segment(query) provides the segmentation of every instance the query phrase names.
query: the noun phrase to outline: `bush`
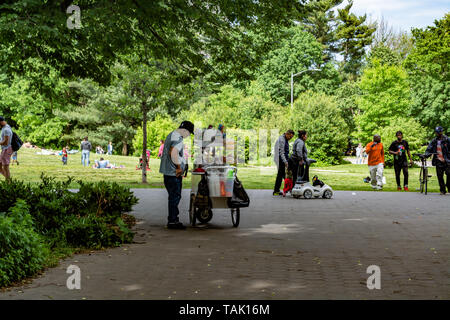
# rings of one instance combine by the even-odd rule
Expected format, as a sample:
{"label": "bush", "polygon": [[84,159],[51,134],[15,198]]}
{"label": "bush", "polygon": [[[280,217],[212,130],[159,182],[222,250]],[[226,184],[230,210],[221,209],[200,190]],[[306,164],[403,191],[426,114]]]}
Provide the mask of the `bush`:
{"label": "bush", "polygon": [[308,92],[301,95],[296,101],[290,117],[290,127],[295,131],[303,129],[308,132],[308,139],[306,143],[309,153],[309,157],[313,158],[324,164],[338,164],[342,161],[343,151],[347,147],[348,132],[348,127],[340,112],[334,97],[319,93]]}
{"label": "bush", "polygon": [[[137,199],[128,188],[120,186],[116,183],[99,182],[95,183],[85,183],[78,181],[80,185],[79,192],[72,192],[68,189],[73,179],[69,178],[65,181],[57,181],[53,178],[42,176],[41,181],[38,185],[25,184],[21,181],[13,180],[9,183],[0,183],[0,191],[3,195],[0,199],[0,205],[4,208],[9,208],[21,197],[28,205],[36,231],[45,238],[50,247],[63,246],[67,244],[78,247],[84,247],[88,243],[93,243],[94,248],[100,245],[118,245],[118,239],[123,239],[125,243],[133,240],[128,236],[123,237],[116,235],[117,231],[130,235],[125,230],[126,226],[121,219],[123,213],[131,211],[133,205],[137,203]],[[91,242],[86,241],[84,234],[80,233],[79,241],[77,243],[76,228],[65,228],[74,223],[83,231],[92,219],[96,219],[94,225],[98,223],[102,226],[96,230],[100,233],[91,232]],[[67,239],[66,230],[70,230],[70,240]],[[111,236],[110,240],[104,240],[104,236]],[[79,221],[80,217],[87,217],[86,219]],[[104,232],[105,228],[113,232]]]}
{"label": "bush", "polygon": [[41,182],[37,185],[26,184],[20,181],[0,182],[0,206],[9,210],[7,214],[0,214],[0,287],[34,274],[55,258],[50,253],[50,248],[54,250],[54,254],[61,252],[69,252],[67,248],[75,248],[98,249],[104,247],[117,246],[123,243],[129,243],[133,240],[134,234],[130,228],[134,221],[133,217],[123,214],[132,210],[133,205],[137,203],[137,199],[128,188],[120,186],[116,183],[99,182],[95,183],[85,183],[79,181],[80,187],[79,192],[72,192],[68,189],[73,179],[69,178],[65,181],[57,181],[53,178],[42,175]]}
{"label": "bush", "polygon": [[23,278],[31,276],[43,268],[49,255],[49,250],[43,239],[34,229],[32,217],[29,213],[29,208],[24,200],[18,200],[14,206],[10,207],[8,213],[0,213],[0,287],[8,285]]}
{"label": "bush", "polygon": [[121,217],[123,213],[131,211],[134,204],[136,204],[138,200],[129,189],[114,182],[112,183],[103,182],[90,183],[86,183],[82,181],[78,181],[80,186],[77,197],[85,202],[85,205],[82,211],[85,215],[95,213],[96,216],[104,218],[107,223],[114,223],[117,219]]}

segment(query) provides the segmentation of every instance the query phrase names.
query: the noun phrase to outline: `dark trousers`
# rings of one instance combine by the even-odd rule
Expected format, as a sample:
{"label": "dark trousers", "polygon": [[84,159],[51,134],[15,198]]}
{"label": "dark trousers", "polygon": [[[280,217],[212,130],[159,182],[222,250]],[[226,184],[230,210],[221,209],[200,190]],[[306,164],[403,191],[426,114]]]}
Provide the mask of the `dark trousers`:
{"label": "dark trousers", "polygon": [[309,181],[309,170],[306,169],[308,169],[306,164],[301,164],[303,165],[299,165],[298,176],[303,179],[300,180],[304,181]]}
{"label": "dark trousers", "polygon": [[298,160],[295,160],[291,158],[290,160],[289,158],[289,168],[292,172],[292,175],[294,186],[297,180],[299,168]]}
{"label": "dark trousers", "polygon": [[[450,191],[450,165],[446,164],[442,165],[437,165],[436,168],[437,177],[439,182],[440,190],[440,192],[446,193],[446,187],[449,193]],[[444,178],[444,173],[445,173],[447,177],[446,179],[446,183],[445,185]]]}
{"label": "dark trousers", "polygon": [[168,208],[169,212],[168,217],[168,223],[176,223],[180,221],[178,217],[179,213],[178,205],[181,199],[182,183],[182,176],[179,177],[164,175],[164,183],[165,187],[169,194],[168,201]]}
{"label": "dark trousers", "polygon": [[[295,184],[298,178],[302,178],[305,172],[305,164],[299,165],[299,160],[298,160],[291,158],[289,161],[289,167],[292,172],[294,185]],[[307,178],[302,180],[306,180],[310,178],[308,177],[304,177]]]}
{"label": "dark trousers", "polygon": [[278,170],[274,188],[274,192],[279,192],[281,187],[282,182],[285,177],[285,165],[284,163],[280,158],[279,163]]}
{"label": "dark trousers", "polygon": [[407,186],[408,184],[409,173],[408,172],[408,168],[407,164],[401,163],[394,163],[394,168],[397,185],[397,186],[401,186],[400,181],[401,170],[402,172],[403,170],[404,182],[404,186]]}

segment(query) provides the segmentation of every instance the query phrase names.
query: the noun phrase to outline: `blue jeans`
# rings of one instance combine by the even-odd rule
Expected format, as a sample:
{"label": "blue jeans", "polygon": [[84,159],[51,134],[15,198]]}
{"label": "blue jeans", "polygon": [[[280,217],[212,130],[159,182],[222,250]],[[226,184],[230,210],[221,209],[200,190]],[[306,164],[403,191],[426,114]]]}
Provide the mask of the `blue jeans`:
{"label": "blue jeans", "polygon": [[179,213],[178,205],[181,199],[182,181],[182,176],[179,177],[164,175],[164,184],[169,195],[168,200],[168,206],[169,212],[168,219],[168,223],[176,223],[180,221],[178,217]]}
{"label": "blue jeans", "polygon": [[90,151],[88,150],[82,150],[81,158],[81,162],[83,165],[84,166],[89,166],[89,159]]}

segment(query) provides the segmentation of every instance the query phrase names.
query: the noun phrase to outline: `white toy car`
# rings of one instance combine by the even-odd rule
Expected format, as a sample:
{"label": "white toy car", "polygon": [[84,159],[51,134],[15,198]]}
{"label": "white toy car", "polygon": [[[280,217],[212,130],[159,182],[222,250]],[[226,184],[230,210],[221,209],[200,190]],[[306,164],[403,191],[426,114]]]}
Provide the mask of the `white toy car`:
{"label": "white toy car", "polygon": [[[328,185],[319,180],[317,176],[314,175],[312,184],[301,177],[297,180],[291,192],[293,197],[296,198],[304,197],[306,199],[310,199],[313,197],[317,198],[321,197],[327,199],[331,199],[333,196],[333,189]],[[309,165],[317,161],[312,159],[307,159],[306,164],[305,171],[305,175],[309,177]]]}

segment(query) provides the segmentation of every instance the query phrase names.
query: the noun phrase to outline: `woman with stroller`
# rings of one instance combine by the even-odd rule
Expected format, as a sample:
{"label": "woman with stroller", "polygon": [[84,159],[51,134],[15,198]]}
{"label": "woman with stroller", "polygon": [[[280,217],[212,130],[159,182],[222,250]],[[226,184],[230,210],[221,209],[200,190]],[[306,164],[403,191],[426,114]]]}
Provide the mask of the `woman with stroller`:
{"label": "woman with stroller", "polygon": [[[305,171],[305,166],[308,152],[305,143],[307,139],[307,132],[304,130],[298,130],[298,137],[295,141],[293,145],[293,151],[292,155],[290,159],[290,164],[292,171],[294,185],[297,180],[298,176],[302,177]],[[305,181],[309,181],[309,177],[303,177]]]}

